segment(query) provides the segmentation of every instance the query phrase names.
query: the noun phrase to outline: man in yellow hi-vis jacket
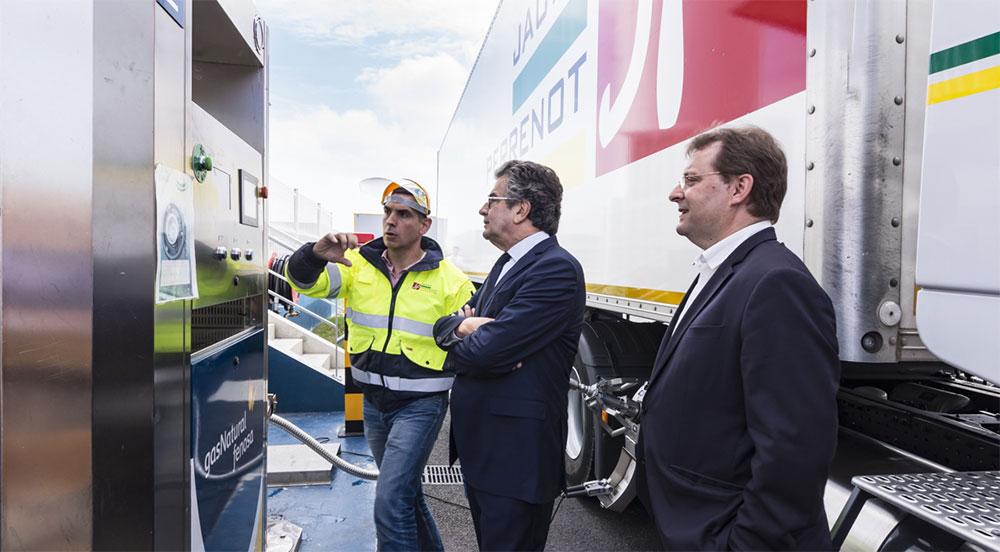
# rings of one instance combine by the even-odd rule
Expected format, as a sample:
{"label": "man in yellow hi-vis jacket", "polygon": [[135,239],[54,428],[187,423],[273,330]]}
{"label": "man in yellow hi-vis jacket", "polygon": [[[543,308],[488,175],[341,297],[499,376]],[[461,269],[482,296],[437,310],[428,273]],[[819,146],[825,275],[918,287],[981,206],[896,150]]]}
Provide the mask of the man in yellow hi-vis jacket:
{"label": "man in yellow hi-vis jacket", "polygon": [[436,346],[432,332],[434,322],[443,315],[456,313],[472,295],[473,287],[467,276],[444,257],[437,242],[424,235],[431,227],[429,200],[426,191],[412,180],[391,180],[383,193],[383,236],[359,248],[355,234],[330,234],[295,251],[286,266],[285,275],[297,291],[313,297],[347,298],[348,348],[353,379],[362,388],[364,432],[380,470],[377,486],[374,514],[379,550],[444,550],[438,531],[421,491],[421,477],[446,412],[454,374],[442,371],[446,353]]}

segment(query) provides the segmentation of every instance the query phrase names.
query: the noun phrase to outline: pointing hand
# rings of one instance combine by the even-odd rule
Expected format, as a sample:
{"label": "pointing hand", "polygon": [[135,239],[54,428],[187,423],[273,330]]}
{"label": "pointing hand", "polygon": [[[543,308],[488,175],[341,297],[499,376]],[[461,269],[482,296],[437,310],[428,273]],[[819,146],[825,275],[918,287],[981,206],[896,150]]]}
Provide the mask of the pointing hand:
{"label": "pointing hand", "polygon": [[352,262],[344,257],[344,253],[349,249],[355,249],[359,247],[357,236],[352,233],[339,233],[335,234],[329,233],[314,244],[313,248],[313,252],[316,256],[329,262],[333,262],[342,264],[346,266],[352,266]]}

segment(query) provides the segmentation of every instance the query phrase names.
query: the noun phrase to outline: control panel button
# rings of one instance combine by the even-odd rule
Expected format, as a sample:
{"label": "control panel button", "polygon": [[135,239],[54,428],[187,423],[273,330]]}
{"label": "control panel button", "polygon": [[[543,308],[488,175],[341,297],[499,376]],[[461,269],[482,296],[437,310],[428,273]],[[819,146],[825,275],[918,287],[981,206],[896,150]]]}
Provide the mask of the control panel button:
{"label": "control panel button", "polygon": [[252,249],[247,249],[245,253],[245,256],[246,260],[253,260],[253,257],[254,253]]}
{"label": "control panel button", "polygon": [[191,161],[191,167],[195,174],[195,178],[199,183],[204,181],[208,171],[213,170],[213,163],[211,157],[209,157],[205,148],[200,144],[196,144],[192,152]]}
{"label": "control panel button", "polygon": [[241,249],[237,248],[233,248],[230,252],[230,256],[232,260],[237,261],[241,259],[242,253]]}
{"label": "control panel button", "polygon": [[227,250],[224,246],[220,246],[215,249],[214,255],[217,260],[224,260],[227,254]]}

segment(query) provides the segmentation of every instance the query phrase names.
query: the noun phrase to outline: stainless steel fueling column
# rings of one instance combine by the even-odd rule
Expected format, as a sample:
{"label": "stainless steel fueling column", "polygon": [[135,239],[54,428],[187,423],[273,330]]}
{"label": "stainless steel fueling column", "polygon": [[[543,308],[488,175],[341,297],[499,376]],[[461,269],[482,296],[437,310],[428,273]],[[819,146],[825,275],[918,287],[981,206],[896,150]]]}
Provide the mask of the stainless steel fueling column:
{"label": "stainless steel fueling column", "polygon": [[0,275],[2,286],[2,343],[0,369],[0,547],[6,549],[82,549],[90,546],[92,535],[92,499],[94,492],[91,465],[92,306],[91,221],[93,171],[94,6],[86,2],[1,0],[0,5],[0,165],[2,260]]}
{"label": "stainless steel fueling column", "polygon": [[[211,544],[214,537],[262,545],[264,387],[266,379],[264,325],[266,210],[259,191],[266,182],[267,110],[266,29],[249,0],[0,0],[0,328],[0,547],[7,549],[76,550],[94,548],[183,550]],[[155,180],[158,168],[189,177],[194,201],[192,228],[199,299],[156,303],[157,265],[163,236],[157,234],[158,207]],[[203,428],[192,421],[222,404],[239,410],[239,417],[216,422],[208,412],[207,423],[235,428],[225,439],[232,473],[213,467],[209,502],[242,503],[199,518],[192,459],[204,456],[192,442]],[[203,406],[199,412],[192,400],[192,384],[224,371],[192,368],[211,359],[227,361],[226,377],[201,387]],[[199,181],[191,161],[194,144],[201,144],[217,165]],[[242,489],[251,478],[258,489],[235,501],[224,478],[235,478]]]}
{"label": "stainless steel fueling column", "polygon": [[267,112],[266,28],[249,2],[197,1],[192,4],[190,95],[186,107],[185,150],[189,166],[195,168],[195,205],[197,213],[194,232],[200,298],[193,302],[191,328],[189,493],[191,508],[191,549],[252,549],[263,544],[265,522],[266,467],[264,459],[266,428],[266,334],[264,330],[267,278],[264,252],[267,223],[263,187],[266,182]]}

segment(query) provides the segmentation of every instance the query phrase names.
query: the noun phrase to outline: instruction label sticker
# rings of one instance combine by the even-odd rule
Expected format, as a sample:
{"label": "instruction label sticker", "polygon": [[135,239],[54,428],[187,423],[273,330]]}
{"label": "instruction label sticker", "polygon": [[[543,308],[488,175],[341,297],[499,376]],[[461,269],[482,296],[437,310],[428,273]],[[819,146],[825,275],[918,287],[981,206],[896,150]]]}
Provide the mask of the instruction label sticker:
{"label": "instruction label sticker", "polygon": [[155,299],[157,304],[178,300],[198,298],[198,294],[194,248],[194,205],[193,178],[189,175],[158,163],[155,168],[156,208],[156,231],[157,265]]}

